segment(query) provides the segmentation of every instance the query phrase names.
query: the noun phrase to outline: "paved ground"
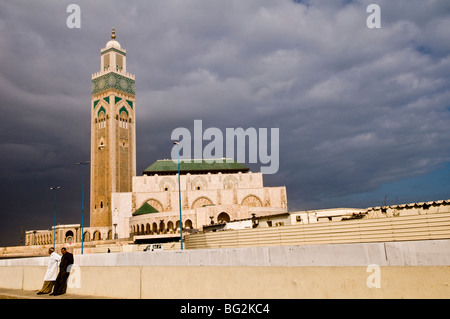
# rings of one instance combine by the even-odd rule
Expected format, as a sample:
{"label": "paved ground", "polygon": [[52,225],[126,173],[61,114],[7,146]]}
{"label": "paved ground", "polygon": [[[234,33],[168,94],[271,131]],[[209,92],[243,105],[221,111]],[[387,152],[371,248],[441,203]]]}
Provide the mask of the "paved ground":
{"label": "paved ground", "polygon": [[70,294],[65,294],[57,296],[51,296],[47,294],[41,295],[37,295],[37,290],[33,291],[29,290],[9,289],[4,288],[0,288],[0,299],[106,299],[101,297],[91,296],[85,296]]}

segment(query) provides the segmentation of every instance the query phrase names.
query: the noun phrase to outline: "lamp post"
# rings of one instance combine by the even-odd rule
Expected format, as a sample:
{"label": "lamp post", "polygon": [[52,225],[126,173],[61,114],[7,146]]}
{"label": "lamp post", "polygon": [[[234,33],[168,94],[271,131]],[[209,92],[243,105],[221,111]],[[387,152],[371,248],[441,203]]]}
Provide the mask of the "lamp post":
{"label": "lamp post", "polygon": [[60,189],[60,186],[53,186],[49,188],[51,189],[50,190],[54,191],[54,212],[53,216],[54,218],[53,235],[53,249],[55,249],[55,237],[56,219],[56,191]]}
{"label": "lamp post", "polygon": [[179,160],[180,155],[179,142],[173,142],[173,144],[177,145],[178,151],[178,175],[179,193],[179,205],[180,223],[180,232],[181,246],[181,250],[183,250],[183,235],[182,230],[183,226],[182,221],[181,199],[181,192],[180,173],[180,158]]}
{"label": "lamp post", "polygon": [[77,165],[82,165],[83,169],[82,178],[82,213],[81,232],[81,254],[83,254],[83,241],[84,233],[83,235],[84,219],[84,177],[85,165],[89,164],[90,162],[91,161],[86,161],[84,162],[78,162]]}

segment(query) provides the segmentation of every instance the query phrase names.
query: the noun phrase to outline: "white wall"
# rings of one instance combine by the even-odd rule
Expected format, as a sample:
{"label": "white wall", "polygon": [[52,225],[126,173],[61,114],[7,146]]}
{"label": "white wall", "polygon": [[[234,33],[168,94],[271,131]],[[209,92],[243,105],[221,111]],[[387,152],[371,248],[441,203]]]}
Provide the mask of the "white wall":
{"label": "white wall", "polygon": [[[416,241],[394,242],[316,245],[258,247],[238,248],[206,249],[175,251],[166,251],[94,254],[74,256],[75,263],[81,266],[366,266],[370,264],[376,264],[380,266],[450,266],[450,240],[427,240],[425,241]],[[37,257],[33,258],[25,258],[0,260],[0,266],[45,266],[48,257]]]}

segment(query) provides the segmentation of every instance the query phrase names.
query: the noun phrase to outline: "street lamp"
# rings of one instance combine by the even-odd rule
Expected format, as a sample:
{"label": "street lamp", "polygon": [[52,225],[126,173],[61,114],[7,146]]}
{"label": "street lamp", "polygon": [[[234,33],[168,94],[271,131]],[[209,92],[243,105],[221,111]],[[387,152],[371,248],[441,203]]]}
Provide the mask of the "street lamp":
{"label": "street lamp", "polygon": [[179,193],[179,205],[180,223],[180,230],[181,246],[181,250],[183,250],[183,237],[182,230],[183,226],[182,221],[181,200],[181,192],[180,173],[180,161],[179,159],[180,155],[179,142],[173,142],[173,144],[177,145],[178,151],[178,175]]}
{"label": "street lamp", "polygon": [[49,189],[54,191],[54,219],[53,236],[53,249],[55,249],[55,237],[56,219],[56,191],[60,189],[60,186],[53,186]]}
{"label": "street lamp", "polygon": [[86,161],[84,162],[78,162],[77,165],[82,165],[83,169],[82,180],[82,214],[81,233],[81,254],[83,254],[83,241],[84,233],[83,235],[84,219],[84,177],[85,165],[89,164],[90,162],[91,161]]}

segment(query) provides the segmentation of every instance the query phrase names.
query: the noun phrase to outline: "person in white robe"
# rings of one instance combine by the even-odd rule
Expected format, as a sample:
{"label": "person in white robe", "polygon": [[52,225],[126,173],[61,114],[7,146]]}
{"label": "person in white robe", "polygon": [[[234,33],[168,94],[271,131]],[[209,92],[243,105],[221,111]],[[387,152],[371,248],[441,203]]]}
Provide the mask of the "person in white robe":
{"label": "person in white robe", "polygon": [[61,256],[55,252],[54,248],[52,247],[48,250],[49,254],[50,254],[48,262],[47,270],[44,277],[44,282],[43,286],[41,290],[36,293],[38,294],[47,294],[51,293],[55,283],[58,273],[58,267],[61,260]]}

